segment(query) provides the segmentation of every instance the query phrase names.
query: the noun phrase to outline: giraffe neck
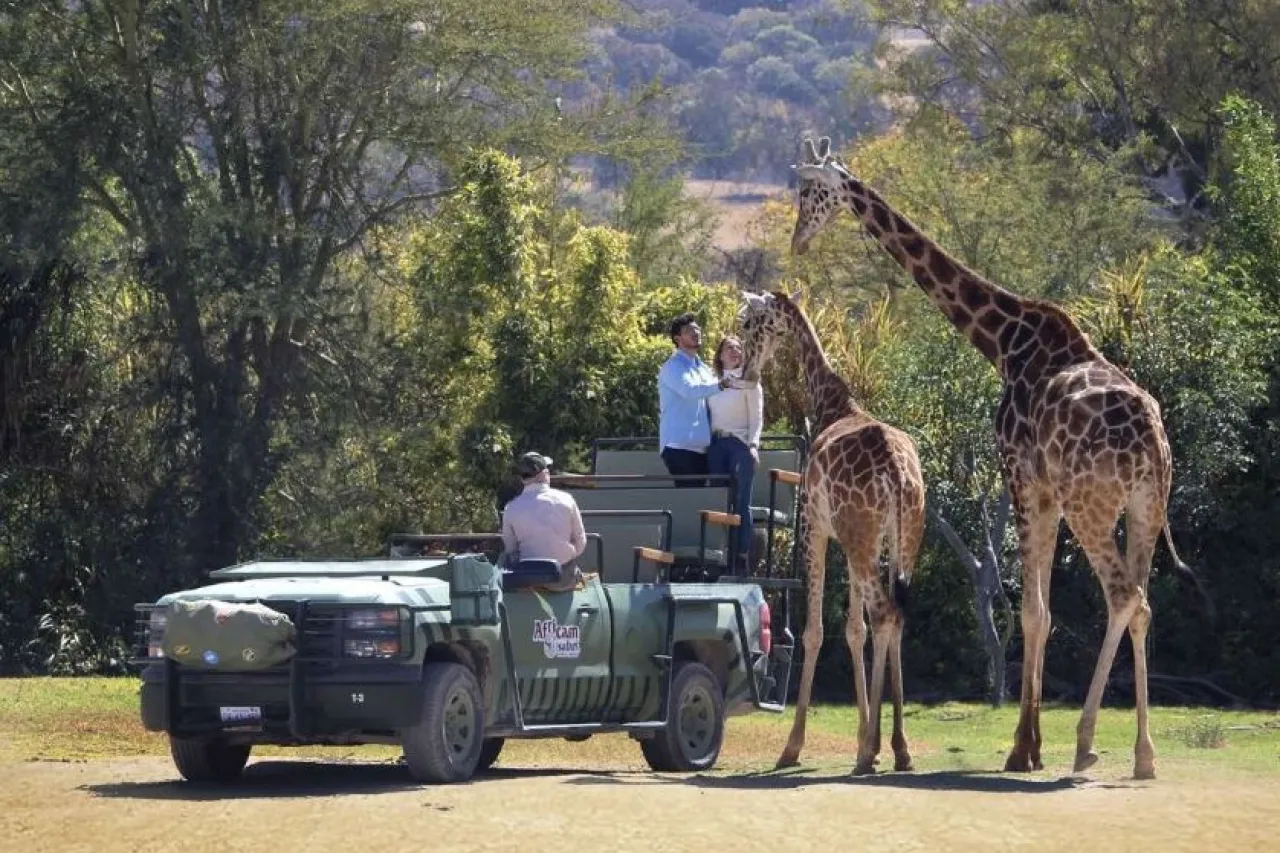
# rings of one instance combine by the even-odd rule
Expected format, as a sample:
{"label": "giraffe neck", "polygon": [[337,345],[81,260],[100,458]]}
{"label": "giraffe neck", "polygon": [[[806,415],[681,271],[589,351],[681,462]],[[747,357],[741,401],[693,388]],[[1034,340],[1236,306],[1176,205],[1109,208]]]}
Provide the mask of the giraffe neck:
{"label": "giraffe neck", "polygon": [[[903,267],[950,321],[1004,377],[1009,378],[1009,355],[1014,344],[1025,345],[1017,333],[1028,313],[1042,319],[1046,313],[1064,316],[1061,311],[1043,303],[1023,299],[976,274],[921,232],[912,222],[892,208],[877,192],[854,177],[845,178],[843,198],[845,204],[889,255]],[[1040,330],[1030,329],[1033,336]],[[1067,325],[1074,327],[1068,318]]]}
{"label": "giraffe neck", "polygon": [[805,375],[805,386],[811,412],[817,423],[814,432],[815,436],[836,421],[861,412],[846,381],[832,367],[810,321],[800,308],[792,303],[783,294],[774,294],[782,310],[786,326],[796,341],[799,359]]}

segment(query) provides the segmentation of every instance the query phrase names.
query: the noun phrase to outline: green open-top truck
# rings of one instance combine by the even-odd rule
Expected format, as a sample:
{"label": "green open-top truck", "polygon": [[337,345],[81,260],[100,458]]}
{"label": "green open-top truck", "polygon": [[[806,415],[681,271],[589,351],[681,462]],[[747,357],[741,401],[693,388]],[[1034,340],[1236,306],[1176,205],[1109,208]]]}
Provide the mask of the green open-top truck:
{"label": "green open-top truck", "polygon": [[[497,534],[397,534],[379,558],[331,561],[259,560],[212,571],[211,583],[140,604],[136,664],[141,668],[141,718],[147,729],[168,733],[177,770],[189,781],[231,781],[240,775],[255,744],[398,744],[412,777],[425,783],[465,781],[494,763],[506,738],[550,737],[576,740],[614,731],[632,736],[655,771],[708,770],[718,759],[727,716],[758,710],[781,712],[786,702],[794,644],[789,625],[789,593],[800,584],[767,568],[762,576],[734,577],[722,572],[731,562],[729,539],[707,534],[736,523],[728,508],[729,482],[701,490],[658,485],[653,472],[597,474],[570,475],[575,495],[612,493],[623,505],[583,510],[590,543],[577,574],[567,574],[553,561],[526,561],[506,566]],[[782,509],[767,504],[769,523],[791,528],[795,489]],[[777,470],[789,486],[797,482],[798,457],[790,468]],[[616,477],[643,477],[644,487],[618,486]]]}

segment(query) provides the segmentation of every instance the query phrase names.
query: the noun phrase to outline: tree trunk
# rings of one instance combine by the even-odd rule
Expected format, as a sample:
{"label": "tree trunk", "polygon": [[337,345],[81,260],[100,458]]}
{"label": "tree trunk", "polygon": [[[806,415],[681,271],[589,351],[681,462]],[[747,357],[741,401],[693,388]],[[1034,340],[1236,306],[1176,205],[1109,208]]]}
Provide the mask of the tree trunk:
{"label": "tree trunk", "polygon": [[1010,514],[1011,496],[1006,488],[998,503],[994,520],[989,517],[987,496],[983,494],[981,503],[985,541],[981,561],[977,558],[948,521],[935,510],[930,509],[930,513],[942,534],[968,571],[973,585],[975,613],[988,665],[989,700],[994,707],[1001,707],[1006,697],[1006,658],[1008,638],[1001,636],[994,619],[995,603],[1001,602],[1007,614],[1012,610],[1002,588],[997,543],[1002,542]]}

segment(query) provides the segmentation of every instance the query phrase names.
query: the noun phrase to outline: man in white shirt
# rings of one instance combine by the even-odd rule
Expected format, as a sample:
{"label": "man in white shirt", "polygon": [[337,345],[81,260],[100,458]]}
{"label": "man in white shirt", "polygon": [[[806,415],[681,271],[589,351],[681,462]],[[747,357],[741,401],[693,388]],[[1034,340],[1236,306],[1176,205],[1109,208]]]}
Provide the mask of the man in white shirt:
{"label": "man in white shirt", "polygon": [[502,537],[509,562],[530,559],[554,559],[564,568],[575,568],[576,560],[585,550],[586,536],[579,508],[570,493],[550,487],[550,466],[554,460],[536,452],[527,452],[518,461],[518,470],[524,484],[522,493],[508,502],[503,512]]}

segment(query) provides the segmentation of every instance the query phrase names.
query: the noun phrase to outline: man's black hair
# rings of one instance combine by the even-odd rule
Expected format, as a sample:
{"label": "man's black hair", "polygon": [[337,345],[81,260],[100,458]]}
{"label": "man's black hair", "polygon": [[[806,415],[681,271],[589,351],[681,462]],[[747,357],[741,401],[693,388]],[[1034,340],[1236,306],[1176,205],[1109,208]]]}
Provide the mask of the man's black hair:
{"label": "man's black hair", "polygon": [[682,331],[689,324],[697,322],[697,316],[692,312],[686,312],[672,319],[669,325],[669,337],[674,340]]}

